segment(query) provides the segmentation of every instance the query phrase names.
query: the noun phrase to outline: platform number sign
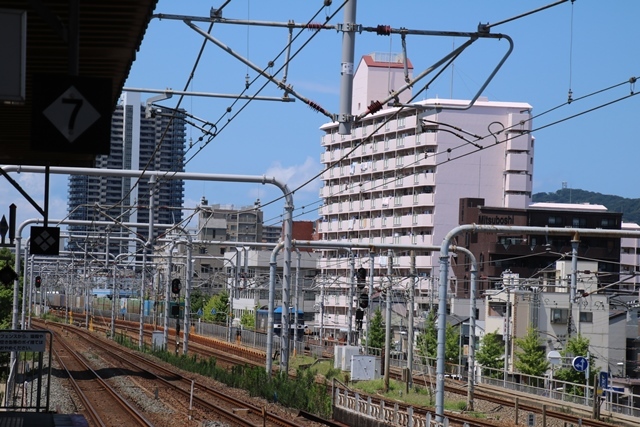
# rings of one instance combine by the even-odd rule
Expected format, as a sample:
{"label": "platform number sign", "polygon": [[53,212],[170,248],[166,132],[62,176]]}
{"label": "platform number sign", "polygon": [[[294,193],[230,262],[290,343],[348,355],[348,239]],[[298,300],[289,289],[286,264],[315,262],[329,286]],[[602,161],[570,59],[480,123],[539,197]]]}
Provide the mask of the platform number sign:
{"label": "platform number sign", "polygon": [[34,77],[34,94],[32,140],[32,149],[44,151],[89,154],[109,154],[112,105],[111,94],[111,79],[63,76],[38,75]]}

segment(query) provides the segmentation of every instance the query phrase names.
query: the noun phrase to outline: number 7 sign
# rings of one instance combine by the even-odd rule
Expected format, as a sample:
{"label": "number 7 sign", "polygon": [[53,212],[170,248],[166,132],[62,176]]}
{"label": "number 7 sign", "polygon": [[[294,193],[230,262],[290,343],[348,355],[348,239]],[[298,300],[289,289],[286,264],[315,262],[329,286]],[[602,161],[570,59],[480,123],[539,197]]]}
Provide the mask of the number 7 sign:
{"label": "number 7 sign", "polygon": [[58,76],[37,76],[34,80],[34,96],[32,148],[47,151],[99,154],[108,154],[110,146],[110,127],[111,115],[113,106],[110,98],[111,90],[111,81],[107,79],[101,79],[82,77]]}

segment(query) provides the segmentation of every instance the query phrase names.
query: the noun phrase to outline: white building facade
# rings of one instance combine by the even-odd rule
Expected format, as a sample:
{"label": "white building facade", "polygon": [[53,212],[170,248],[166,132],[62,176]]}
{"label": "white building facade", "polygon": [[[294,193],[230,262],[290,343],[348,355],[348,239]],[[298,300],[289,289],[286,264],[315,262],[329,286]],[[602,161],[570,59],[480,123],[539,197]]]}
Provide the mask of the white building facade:
{"label": "white building facade", "polygon": [[[385,108],[354,123],[350,135],[339,135],[337,122],[323,125],[321,161],[325,168],[322,178],[319,236],[322,240],[361,243],[374,245],[395,244],[415,246],[417,274],[420,278],[417,296],[425,297],[429,289],[438,289],[431,278],[437,278],[438,253],[424,248],[430,245],[440,245],[445,234],[458,225],[459,199],[465,197],[484,197],[488,206],[526,208],[531,202],[534,151],[531,131],[531,106],[525,103],[478,100],[468,109],[469,100],[426,99],[406,107]],[[400,55],[373,54],[363,57],[354,75],[353,114],[362,113],[372,101],[382,99],[405,84],[404,73],[407,68],[410,78],[411,64]],[[349,258],[344,250],[324,250],[318,267],[332,289],[343,289],[345,294],[351,282]],[[410,270],[409,250],[393,253],[392,267],[394,280],[407,283]],[[380,277],[387,275],[387,265],[378,263],[386,249],[375,254],[375,282],[382,283]],[[357,269],[362,266],[369,271],[369,250],[354,251]],[[344,306],[329,307],[324,300],[325,315],[340,314],[335,319],[348,319]],[[411,93],[401,93],[397,100],[404,104],[410,102]],[[335,298],[342,303],[344,298]]]}
{"label": "white building facade", "polygon": [[[638,285],[640,285],[640,276],[639,272],[640,260],[640,239],[631,237],[622,237],[621,242],[620,269],[620,279],[624,280],[623,287],[630,291],[638,290]],[[623,222],[621,228],[622,230],[635,231],[640,231],[640,224]]]}

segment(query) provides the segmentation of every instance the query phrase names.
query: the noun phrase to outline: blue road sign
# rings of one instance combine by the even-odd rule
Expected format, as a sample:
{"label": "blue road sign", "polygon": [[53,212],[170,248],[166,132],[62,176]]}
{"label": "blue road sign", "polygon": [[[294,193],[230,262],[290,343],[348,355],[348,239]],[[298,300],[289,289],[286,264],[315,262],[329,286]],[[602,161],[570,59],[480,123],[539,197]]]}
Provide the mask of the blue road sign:
{"label": "blue road sign", "polygon": [[211,310],[211,315],[215,315],[216,313],[216,309],[214,308],[212,309]]}
{"label": "blue road sign", "polygon": [[200,308],[197,312],[196,314],[199,316],[202,316],[203,314],[202,308]]}
{"label": "blue road sign", "polygon": [[587,369],[589,364],[587,359],[586,358],[581,356],[577,356],[576,358],[575,356],[572,362],[572,365],[575,370],[579,372],[583,372]]}
{"label": "blue road sign", "polygon": [[603,389],[604,389],[608,388],[609,376],[608,372],[602,371],[599,374],[599,387]]}

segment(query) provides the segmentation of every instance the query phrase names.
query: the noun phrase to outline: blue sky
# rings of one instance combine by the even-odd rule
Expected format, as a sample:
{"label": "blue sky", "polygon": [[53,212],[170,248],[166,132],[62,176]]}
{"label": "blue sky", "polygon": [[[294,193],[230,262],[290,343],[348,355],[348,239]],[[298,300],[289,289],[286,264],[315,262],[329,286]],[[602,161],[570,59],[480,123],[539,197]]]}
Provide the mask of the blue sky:
{"label": "blue sky", "polygon": [[[635,21],[640,12],[640,2],[630,0],[611,2],[581,0],[560,5],[492,28],[490,32],[508,34],[515,42],[515,50],[482,95],[490,100],[528,102],[535,116],[566,103],[570,88],[576,101],[534,119],[535,152],[534,192],[557,191],[565,181],[569,187],[634,198],[640,197],[634,173],[639,155],[637,114],[640,97],[633,96],[572,119],[566,119],[640,91],[627,83],[593,96],[586,96],[640,76],[640,57],[637,45],[640,29]],[[231,99],[184,97],[181,106],[196,116],[217,124],[220,134],[187,163],[187,172],[275,176],[294,188],[320,172],[320,126],[328,120],[299,101],[288,103],[269,101],[235,102]],[[476,32],[478,23],[496,23],[546,5],[553,1],[473,0],[359,0],[356,21],[363,26],[387,25],[417,30]],[[204,39],[181,21],[152,19],[125,87],[184,90]],[[295,90],[333,113],[338,113],[342,35],[332,29],[319,32],[290,62],[287,81]],[[478,40],[418,98],[471,98],[508,48],[505,40]],[[272,75],[282,66],[284,56],[277,57],[286,45],[288,32],[285,28],[214,24],[211,35],[261,68],[273,61]],[[318,12],[315,22],[322,22],[342,5],[339,0],[322,9],[323,0],[232,0],[222,12],[226,19],[306,23]],[[254,80],[257,73],[213,44],[208,42],[188,90],[209,93],[238,94],[245,89],[245,75]],[[186,182],[185,207],[194,207],[204,195],[211,204],[251,205],[258,198],[265,203],[281,195],[274,187],[250,184]],[[460,38],[408,35],[407,52],[417,75],[465,40]],[[401,52],[400,35],[382,36],[364,32],[356,36],[356,65],[362,55],[374,52]],[[179,1],[160,0],[155,13],[205,17],[224,1]],[[294,202],[298,219],[315,219],[318,207],[319,182],[314,182],[294,194]],[[50,219],[66,216],[66,177],[52,177]],[[18,193],[3,185],[0,196],[17,204],[19,221],[38,215]],[[35,200],[42,203],[42,175],[14,175]],[[281,200],[265,207],[265,224],[277,223],[284,207]],[[277,97],[283,94],[270,82],[259,95]],[[312,31],[304,30],[294,44],[294,52],[313,35]],[[258,77],[246,93],[256,94],[266,81]],[[187,131],[196,148],[201,133],[195,128]],[[173,108],[179,100],[177,96],[159,103]],[[340,23],[344,19],[342,10],[328,24]],[[206,31],[209,23],[196,23]],[[156,94],[142,94],[143,99]]]}

